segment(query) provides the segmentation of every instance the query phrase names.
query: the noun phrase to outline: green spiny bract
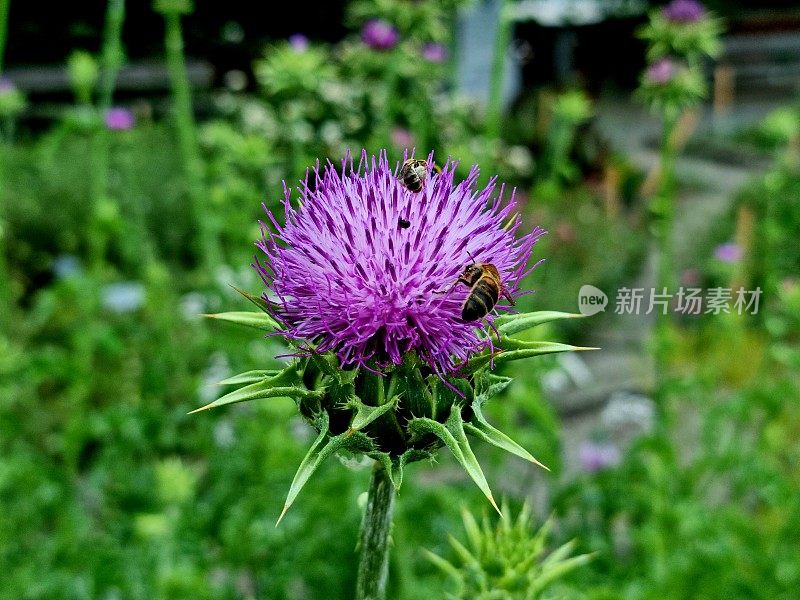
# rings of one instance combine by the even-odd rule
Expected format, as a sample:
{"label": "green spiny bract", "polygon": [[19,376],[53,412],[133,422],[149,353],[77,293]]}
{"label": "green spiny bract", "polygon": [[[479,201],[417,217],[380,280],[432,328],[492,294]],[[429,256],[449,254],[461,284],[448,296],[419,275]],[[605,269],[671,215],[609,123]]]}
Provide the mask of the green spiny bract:
{"label": "green spiny bract", "polygon": [[[301,464],[290,487],[281,518],[312,474],[325,459],[340,451],[369,456],[384,466],[395,488],[400,489],[405,465],[425,459],[432,460],[440,447],[446,446],[497,510],[488,484],[469,443],[467,435],[490,443],[533,463],[543,466],[523,448],[489,423],[483,415],[484,404],[507,387],[512,379],[490,373],[490,365],[541,355],[586,349],[563,344],[539,341],[522,341],[511,336],[546,322],[575,318],[581,315],[549,311],[500,316],[495,321],[500,337],[494,339],[495,353],[479,353],[463,365],[457,375],[442,379],[411,353],[407,354],[402,364],[386,369],[381,376],[366,369],[341,369],[335,353],[314,353],[296,358],[282,370],[249,371],[221,382],[238,388],[194,412],[240,402],[264,398],[289,397],[294,399],[302,416],[317,430],[318,435]],[[280,325],[267,313],[268,307],[263,299],[238,290],[263,311],[220,313],[209,317],[268,331],[277,331]]]}
{"label": "green spiny bract", "polygon": [[462,516],[467,537],[467,545],[463,544],[451,536],[450,542],[457,556],[454,564],[427,550],[428,558],[456,582],[456,593],[450,597],[462,600],[537,600],[541,598],[557,598],[550,586],[570,571],[588,562],[592,555],[570,556],[575,542],[569,542],[546,554],[552,520],[548,520],[541,528],[535,530],[529,506],[525,503],[516,519],[511,519],[508,507],[504,504],[502,513],[507,518],[501,519],[494,528],[485,514],[480,525],[469,511],[462,509]]}

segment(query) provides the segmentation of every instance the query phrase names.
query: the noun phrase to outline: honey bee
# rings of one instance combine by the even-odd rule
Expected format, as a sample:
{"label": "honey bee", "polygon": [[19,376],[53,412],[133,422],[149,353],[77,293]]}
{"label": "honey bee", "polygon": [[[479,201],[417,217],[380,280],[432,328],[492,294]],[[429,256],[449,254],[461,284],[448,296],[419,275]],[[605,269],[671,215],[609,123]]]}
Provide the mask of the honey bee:
{"label": "honey bee", "polygon": [[[428,162],[425,160],[410,158],[404,162],[400,170],[398,178],[403,185],[412,192],[417,193],[421,191],[428,174]],[[441,172],[441,168],[434,163],[432,168],[437,174]]]}
{"label": "honey bee", "polygon": [[470,292],[462,306],[461,320],[466,322],[473,321],[483,318],[493,310],[501,295],[514,305],[513,299],[502,283],[498,269],[493,264],[473,262],[465,268],[455,284],[462,283],[470,287]]}
{"label": "honey bee", "polygon": [[399,173],[399,179],[404,186],[412,192],[417,193],[421,191],[425,180],[427,176],[428,166],[427,161],[412,158],[405,161],[402,166]]}

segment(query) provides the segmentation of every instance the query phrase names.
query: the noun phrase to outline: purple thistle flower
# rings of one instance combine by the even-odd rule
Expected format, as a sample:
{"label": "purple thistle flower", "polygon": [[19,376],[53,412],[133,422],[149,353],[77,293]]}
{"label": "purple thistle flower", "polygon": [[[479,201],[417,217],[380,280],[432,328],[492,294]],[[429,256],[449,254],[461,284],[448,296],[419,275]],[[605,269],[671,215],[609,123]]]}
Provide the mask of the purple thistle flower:
{"label": "purple thistle flower", "polygon": [[303,34],[299,33],[295,33],[288,38],[289,45],[294,51],[300,53],[304,52],[308,49],[309,45],[309,41],[308,37]]}
{"label": "purple thistle flower", "polygon": [[608,442],[602,442],[586,441],[580,445],[578,458],[582,469],[589,473],[595,473],[602,470],[619,465],[621,461],[621,452],[616,446]]}
{"label": "purple thistle flower", "polygon": [[395,127],[390,132],[390,139],[394,145],[400,148],[412,148],[415,142],[413,134],[407,129],[400,127]]}
{"label": "purple thistle flower", "polygon": [[15,87],[13,83],[10,79],[4,77],[0,77],[0,94],[4,95],[10,93],[14,91]]}
{"label": "purple thistle flower", "polygon": [[664,57],[649,65],[645,73],[645,76],[647,80],[658,85],[664,85],[670,82],[676,73],[676,65],[674,61],[668,57]]}
{"label": "purple thistle flower", "polygon": [[669,21],[677,23],[693,23],[698,21],[704,17],[706,12],[704,6],[695,0],[673,0],[661,10],[663,15]]}
{"label": "purple thistle flower", "polygon": [[399,34],[395,27],[390,23],[381,19],[371,19],[363,27],[361,33],[362,41],[369,47],[375,50],[388,50],[393,48],[399,41]]}
{"label": "purple thistle flower", "polygon": [[444,63],[448,58],[448,50],[444,45],[436,43],[426,43],[422,49],[422,56],[426,61],[437,64]]}
{"label": "purple thistle flower", "polygon": [[414,351],[437,373],[451,372],[470,355],[488,346],[487,336],[479,337],[480,322],[462,322],[460,309],[470,290],[456,281],[464,269],[474,261],[496,265],[506,290],[513,296],[520,295],[519,284],[526,274],[533,246],[544,231],[538,227],[519,239],[514,238],[521,221],[514,211],[513,195],[508,203],[502,201],[504,185],[495,197],[495,178],[482,190],[475,190],[479,168],[473,167],[465,181],[454,183],[455,162],[448,162],[439,176],[430,172],[420,193],[409,192],[397,179],[398,166],[392,172],[385,152],[370,161],[364,151],[356,170],[349,155],[343,160],[341,174],[329,163],[321,174],[319,165],[299,189],[299,208],[291,207],[289,189],[285,187],[285,226],[280,226],[272,213],[267,212],[275,232],[262,222],[262,240],[257,244],[267,257],[254,265],[276,298],[274,315],[282,322],[286,339],[316,344],[316,352],[336,351],[342,365],[383,367],[400,363],[406,353]]}
{"label": "purple thistle flower", "polygon": [[719,245],[715,248],[714,253],[715,258],[723,262],[730,263],[737,263],[742,259],[743,253],[742,249],[738,244],[731,242]]}
{"label": "purple thistle flower", "polygon": [[135,120],[133,113],[127,109],[118,107],[114,107],[107,110],[105,114],[105,123],[107,128],[111,130],[128,130],[134,128]]}

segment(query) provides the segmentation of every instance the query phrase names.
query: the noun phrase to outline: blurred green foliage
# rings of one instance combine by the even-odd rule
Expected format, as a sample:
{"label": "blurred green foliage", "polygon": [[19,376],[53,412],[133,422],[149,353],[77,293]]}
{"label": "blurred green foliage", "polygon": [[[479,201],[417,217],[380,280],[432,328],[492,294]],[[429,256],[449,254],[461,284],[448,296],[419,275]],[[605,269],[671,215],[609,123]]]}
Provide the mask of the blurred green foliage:
{"label": "blurred green foliage", "polygon": [[[395,23],[404,41],[387,53],[370,51],[354,35],[333,46],[312,43],[305,51],[277,41],[255,65],[260,91],[253,95],[224,90],[216,96],[217,116],[200,124],[198,133],[206,207],[224,251],[223,263],[212,270],[197,269],[194,219],[171,120],[154,120],[141,108],[133,130],[108,132],[108,191],[98,215],[91,213],[92,134],[103,123],[95,111],[73,107],[49,130],[37,136],[19,135],[4,121],[0,225],[13,304],[0,333],[0,599],[352,598],[360,495],[366,488],[369,470],[346,459],[326,463],[278,528],[273,527],[295,469],[311,441],[311,430],[298,418],[290,400],[271,400],[188,417],[188,412],[222,393],[212,384],[234,372],[278,367],[285,348],[274,339],[198,319],[199,313],[248,308],[228,284],[258,292],[261,285],[249,267],[263,202],[275,209],[283,180],[292,187],[318,159],[338,161],[346,148],[388,149],[397,160],[405,148],[461,159],[462,174],[475,162],[521,190],[555,190],[544,203],[518,192],[524,218],[551,230],[536,253],[548,259],[529,279],[540,293],[521,301],[524,309],[569,309],[584,282],[613,290],[634,274],[645,252],[637,190],[641,177],[626,158],[587,142],[585,122],[593,109],[579,93],[521,108],[504,122],[504,142],[490,144],[483,136],[481,107],[450,94],[451,66],[418,59],[423,43],[449,43],[455,3],[374,1],[355,2],[350,17],[354,29],[375,14]],[[595,552],[594,561],[569,575],[564,587],[592,599],[793,599],[800,584],[800,480],[797,473],[800,412],[797,408],[800,324],[799,178],[794,160],[798,127],[791,110],[772,117],[760,134],[776,152],[774,169],[744,189],[736,206],[752,207],[757,222],[742,274],[776,292],[765,299],[764,327],[749,332],[734,324],[683,327],[689,375],[673,385],[657,432],[633,444],[619,467],[574,478],[563,472],[558,418],[537,383],[547,363],[505,373],[517,377],[500,401],[487,407],[488,419],[551,467],[552,475],[528,472],[520,460],[488,448],[478,450],[488,478],[517,505],[532,490],[542,490],[555,514],[550,550],[575,537],[578,552]],[[419,550],[424,547],[454,562],[446,535],[461,529],[460,506],[481,507],[486,500],[445,455],[435,471],[419,464],[409,470],[397,505],[389,596],[406,600],[441,598],[446,580]],[[737,217],[734,209],[699,253],[702,281],[723,283],[735,274],[712,262],[713,246],[733,237]],[[621,177],[615,206],[585,173],[588,162],[614,167]],[[100,272],[88,271],[88,235],[99,228],[108,241]],[[724,354],[739,379],[725,377],[717,360]],[[24,105],[16,95],[2,117],[14,117]],[[85,57],[73,59],[73,69],[88,72]]]}

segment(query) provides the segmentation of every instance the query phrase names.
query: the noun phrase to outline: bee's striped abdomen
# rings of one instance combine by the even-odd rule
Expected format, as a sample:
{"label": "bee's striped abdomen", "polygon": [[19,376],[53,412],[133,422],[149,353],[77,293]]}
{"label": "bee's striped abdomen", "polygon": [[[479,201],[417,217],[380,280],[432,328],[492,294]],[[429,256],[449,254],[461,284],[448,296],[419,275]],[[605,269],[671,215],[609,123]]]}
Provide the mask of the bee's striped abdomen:
{"label": "bee's striped abdomen", "polygon": [[462,308],[462,321],[473,321],[484,317],[493,309],[499,298],[499,290],[495,282],[489,278],[483,278],[477,282],[471,291]]}

